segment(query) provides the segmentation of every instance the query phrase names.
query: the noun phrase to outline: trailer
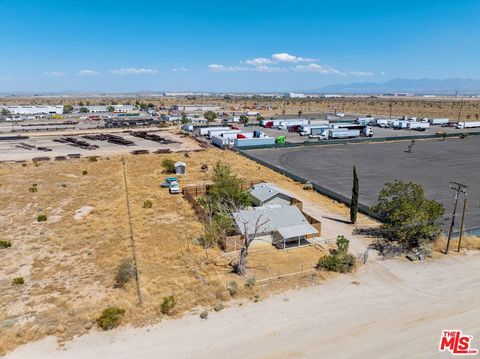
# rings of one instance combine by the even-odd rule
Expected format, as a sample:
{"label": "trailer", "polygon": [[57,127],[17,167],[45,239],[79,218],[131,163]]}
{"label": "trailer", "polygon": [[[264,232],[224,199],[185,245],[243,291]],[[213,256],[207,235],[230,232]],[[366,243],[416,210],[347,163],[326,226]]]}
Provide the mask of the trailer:
{"label": "trailer", "polygon": [[384,128],[389,127],[389,123],[394,121],[387,119],[376,119],[375,124],[379,127]]}
{"label": "trailer", "polygon": [[372,117],[358,117],[355,121],[355,123],[365,125],[375,125],[376,123],[376,118]]}
{"label": "trailer", "polygon": [[315,126],[309,125],[303,126],[301,126],[300,131],[300,135],[303,136],[307,136],[312,135],[312,130],[323,129],[321,130],[327,129],[332,127],[329,125],[319,125]]}
{"label": "trailer", "polygon": [[480,121],[474,121],[470,122],[459,122],[456,126],[457,129],[471,128],[475,128],[480,127]]}
{"label": "trailer", "polygon": [[244,132],[230,131],[222,134],[221,137],[229,139],[233,139],[231,140],[238,138],[238,135],[242,135],[245,138],[252,138],[254,137],[254,133],[252,132]]}
{"label": "trailer", "polygon": [[280,121],[278,127],[280,129],[287,129],[292,126],[298,126],[307,125],[309,124],[309,120],[307,119],[289,119]]}
{"label": "trailer", "polygon": [[263,146],[274,145],[275,143],[275,138],[271,137],[265,137],[263,138],[243,139],[235,139],[234,142],[234,147],[237,148],[247,147],[254,146]]}
{"label": "trailer", "polygon": [[394,128],[395,129],[408,129],[410,124],[410,122],[405,120],[396,120],[391,122],[390,123],[390,127]]}
{"label": "trailer", "polygon": [[430,123],[426,122],[420,122],[416,121],[414,122],[409,122],[408,124],[408,128],[411,130],[424,131],[428,128],[430,127]]}
{"label": "trailer", "polygon": [[278,127],[280,124],[282,120],[278,119],[271,119],[267,120],[261,120],[259,124],[265,128],[271,128]]}
{"label": "trailer", "polygon": [[211,140],[211,143],[216,146],[220,148],[224,148],[229,146],[230,142],[230,139],[219,136],[213,136]]}
{"label": "trailer", "polygon": [[433,118],[428,120],[431,126],[432,125],[439,125],[443,126],[444,125],[448,125],[450,121],[450,119],[446,118]]}
{"label": "trailer", "polygon": [[208,133],[208,138],[212,138],[214,136],[221,136],[226,133],[237,134],[241,132],[241,130],[233,130],[230,128],[225,129],[227,130],[209,130]]}
{"label": "trailer", "polygon": [[360,137],[360,130],[355,129],[349,130],[351,129],[329,129],[324,132],[322,136],[320,136],[320,139],[325,140],[341,139],[352,138]]}
{"label": "trailer", "polygon": [[342,124],[335,124],[332,128],[337,129],[360,130],[360,135],[364,137],[372,137],[373,135],[373,129],[369,126],[366,124],[345,123],[344,123],[340,123]]}
{"label": "trailer", "polygon": [[230,127],[210,127],[206,126],[208,127],[200,127],[196,128],[195,132],[199,135],[201,136],[205,136],[208,135],[209,131],[218,130],[222,131],[220,130],[226,131],[230,130]]}

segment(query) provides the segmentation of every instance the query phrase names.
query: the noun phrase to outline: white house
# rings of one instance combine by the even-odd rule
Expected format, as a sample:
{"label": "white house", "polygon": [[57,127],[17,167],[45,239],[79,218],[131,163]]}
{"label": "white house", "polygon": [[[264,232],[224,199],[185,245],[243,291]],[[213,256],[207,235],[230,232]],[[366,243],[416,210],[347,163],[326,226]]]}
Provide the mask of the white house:
{"label": "white house", "polygon": [[281,190],[273,184],[267,183],[260,183],[253,186],[249,191],[252,199],[252,201],[255,206],[274,205],[278,205],[289,206],[291,203],[293,197]]}

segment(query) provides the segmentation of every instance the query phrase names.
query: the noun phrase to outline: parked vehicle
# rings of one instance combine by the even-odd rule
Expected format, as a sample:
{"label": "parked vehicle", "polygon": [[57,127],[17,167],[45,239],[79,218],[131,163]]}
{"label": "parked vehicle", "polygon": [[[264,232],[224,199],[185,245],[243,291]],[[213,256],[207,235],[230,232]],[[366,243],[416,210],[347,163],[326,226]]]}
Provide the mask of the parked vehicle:
{"label": "parked vehicle", "polygon": [[[430,127],[430,123],[426,122],[409,122],[409,127],[411,130],[424,131],[425,129]],[[419,130],[422,128],[423,128],[423,130]]]}
{"label": "parked vehicle", "polygon": [[172,182],[170,183],[169,192],[171,194],[177,194],[181,193],[181,190],[179,185],[178,182]]}
{"label": "parked vehicle", "polygon": [[164,181],[161,185],[162,188],[169,188],[171,184],[171,183],[176,182],[178,181],[176,177],[167,177],[169,178],[165,178],[165,183]]}
{"label": "parked vehicle", "polygon": [[376,123],[376,118],[372,117],[360,117],[355,120],[355,123],[365,125],[375,125]]}
{"label": "parked vehicle", "polygon": [[349,130],[351,129],[327,129],[320,137],[320,139],[325,140],[340,139],[351,138],[360,137],[360,130],[355,129]]}
{"label": "parked vehicle", "polygon": [[456,126],[457,129],[471,128],[475,128],[480,127],[480,121],[474,121],[470,122],[459,122]]}
{"label": "parked vehicle", "polygon": [[288,132],[292,133],[295,132],[299,132],[299,131],[301,127],[301,125],[292,125],[287,128]]}

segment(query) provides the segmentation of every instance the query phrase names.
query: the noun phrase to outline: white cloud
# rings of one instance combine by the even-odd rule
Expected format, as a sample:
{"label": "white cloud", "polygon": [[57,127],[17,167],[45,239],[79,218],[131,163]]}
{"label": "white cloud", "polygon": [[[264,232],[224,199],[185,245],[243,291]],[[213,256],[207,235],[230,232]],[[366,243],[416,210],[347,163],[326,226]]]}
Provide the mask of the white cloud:
{"label": "white cloud", "polygon": [[214,72],[234,72],[245,71],[249,69],[245,67],[235,66],[227,66],[216,64],[210,64],[209,66],[208,64],[209,71]]}
{"label": "white cloud", "polygon": [[270,59],[261,57],[256,58],[250,59],[245,61],[245,64],[252,65],[262,65],[271,64],[274,62]]}
{"label": "white cloud", "polygon": [[157,73],[157,70],[145,68],[119,68],[121,69],[117,69],[109,70],[110,73],[121,75],[151,75]]}
{"label": "white cloud", "polygon": [[91,70],[85,69],[87,70],[82,70],[76,75],[81,76],[91,76],[98,75],[99,73],[99,72],[92,70]]}
{"label": "white cloud", "polygon": [[325,74],[335,74],[344,75],[343,73],[333,68],[326,65],[321,65],[313,63],[306,65],[297,65],[290,68],[294,71],[301,72],[313,72]]}
{"label": "white cloud", "polygon": [[173,68],[172,71],[175,72],[184,72],[188,71],[188,69],[184,67],[181,67],[177,68]]}
{"label": "white cloud", "polygon": [[295,63],[304,62],[312,62],[316,61],[315,59],[298,57],[298,56],[287,54],[289,53],[277,53],[279,54],[274,54],[272,55],[272,59],[279,62]]}
{"label": "white cloud", "polygon": [[372,72],[356,71],[350,71],[349,74],[354,76],[365,77],[372,76],[375,74]]}
{"label": "white cloud", "polygon": [[258,65],[260,66],[256,66],[250,70],[254,71],[268,73],[277,72],[286,72],[288,69],[284,67],[269,66],[263,65]]}
{"label": "white cloud", "polygon": [[55,71],[48,71],[41,73],[45,76],[60,77],[64,76],[64,73]]}

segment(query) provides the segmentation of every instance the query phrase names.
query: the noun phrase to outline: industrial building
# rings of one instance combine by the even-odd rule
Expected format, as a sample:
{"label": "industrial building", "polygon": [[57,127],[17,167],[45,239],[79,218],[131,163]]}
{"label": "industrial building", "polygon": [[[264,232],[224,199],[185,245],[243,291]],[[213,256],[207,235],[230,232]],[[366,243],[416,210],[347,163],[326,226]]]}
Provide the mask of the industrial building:
{"label": "industrial building", "polygon": [[64,109],[63,105],[54,106],[50,105],[32,106],[6,106],[0,105],[0,109],[6,109],[10,114],[15,115],[30,115],[51,114],[55,114],[59,115],[63,114]]}
{"label": "industrial building", "polygon": [[172,110],[176,112],[178,111],[181,112],[200,112],[213,111],[215,112],[220,110],[220,107],[215,105],[192,104],[176,104],[178,105],[173,105]]}
{"label": "industrial building", "polygon": [[[102,113],[109,112],[107,108],[111,106],[109,105],[95,105],[93,106],[77,106],[73,109],[78,112],[81,108],[85,108],[87,109],[89,113]],[[117,113],[125,113],[130,112],[136,110],[136,107],[132,105],[110,105],[114,107],[114,112]]]}

